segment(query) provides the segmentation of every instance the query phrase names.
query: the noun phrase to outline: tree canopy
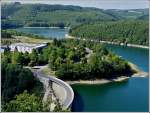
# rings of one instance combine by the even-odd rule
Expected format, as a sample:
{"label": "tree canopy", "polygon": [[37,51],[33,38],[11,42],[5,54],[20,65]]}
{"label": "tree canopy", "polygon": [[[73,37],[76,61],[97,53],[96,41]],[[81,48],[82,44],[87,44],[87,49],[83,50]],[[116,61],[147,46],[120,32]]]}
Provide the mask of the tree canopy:
{"label": "tree canopy", "polygon": [[[8,4],[2,4],[2,28],[18,27],[22,26],[41,27],[56,26],[62,28],[64,28],[64,26],[75,26],[80,25],[84,23],[91,23],[99,21],[112,21],[128,19],[138,19],[145,15],[148,15],[148,9],[141,9],[121,10],[107,10],[95,8],[82,7],[69,5],[58,5],[38,4],[21,4],[12,3]],[[147,21],[149,20],[147,19],[146,19]]]}
{"label": "tree canopy", "polygon": [[[60,40],[56,43],[56,41],[55,41],[42,51],[50,53],[46,55],[46,59],[49,60],[49,69],[50,67],[52,71],[55,71],[55,74],[58,78],[66,80],[82,80],[107,78],[119,77],[120,76],[123,74],[128,76],[131,72],[132,74],[132,70],[130,67],[127,62],[118,56],[112,53],[108,50],[101,44],[92,42],[85,41],[69,40]],[[90,53],[86,48],[89,48],[90,51],[94,51]],[[59,41],[59,44],[56,44],[58,43]]]}
{"label": "tree canopy", "polygon": [[11,112],[19,112],[17,111],[24,112],[38,112],[43,111],[43,107],[42,100],[38,97],[36,95],[27,93],[27,91],[23,92],[23,93],[16,96],[15,99],[16,100],[11,100],[6,106],[6,110],[4,111]]}
{"label": "tree canopy", "polygon": [[148,37],[149,31],[148,22],[144,21],[119,21],[115,22],[111,22],[91,24],[87,24],[76,27],[71,29],[70,31],[70,35],[77,37],[88,39],[92,39],[106,41],[112,41],[120,43],[127,43],[143,45],[147,45],[149,44]]}

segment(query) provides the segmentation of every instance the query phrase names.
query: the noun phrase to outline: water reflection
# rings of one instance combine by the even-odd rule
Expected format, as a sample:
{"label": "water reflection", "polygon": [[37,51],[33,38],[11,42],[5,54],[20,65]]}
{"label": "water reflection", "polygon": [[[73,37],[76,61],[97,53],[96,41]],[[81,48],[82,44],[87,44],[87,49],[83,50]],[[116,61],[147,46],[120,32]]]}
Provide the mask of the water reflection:
{"label": "water reflection", "polygon": [[[77,90],[74,90],[74,99],[72,105],[71,111],[73,112],[77,111],[78,112],[82,112],[84,107],[84,104],[82,96],[79,94]],[[76,106],[77,105],[79,106]]]}
{"label": "water reflection", "polygon": [[[87,106],[91,106],[88,108],[93,108],[85,111],[99,111],[99,109],[95,108],[98,107],[105,101],[99,98],[101,97],[104,98],[110,94],[110,92],[112,92],[114,90],[122,89],[124,87],[128,87],[129,80],[124,80],[126,81],[119,82],[115,82],[104,84],[97,84],[93,85],[83,84],[76,84],[72,85],[72,86],[74,90],[75,95],[74,100],[72,104],[72,111],[77,112],[81,112],[86,110],[84,109],[87,109]],[[92,107],[93,105],[94,107]],[[96,104],[98,105],[95,105]]]}

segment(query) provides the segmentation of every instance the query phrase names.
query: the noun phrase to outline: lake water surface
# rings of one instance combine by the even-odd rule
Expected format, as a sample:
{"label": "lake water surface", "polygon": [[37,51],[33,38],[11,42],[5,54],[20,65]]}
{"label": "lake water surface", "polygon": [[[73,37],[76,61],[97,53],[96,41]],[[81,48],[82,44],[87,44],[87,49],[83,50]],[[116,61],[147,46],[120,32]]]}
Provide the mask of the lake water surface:
{"label": "lake water surface", "polygon": [[64,38],[67,33],[68,33],[68,29],[67,28],[63,29],[57,28],[47,28],[49,27],[45,28],[39,28],[41,27],[36,28],[32,27],[34,28],[18,28],[14,29],[20,32],[29,33],[30,33],[34,34],[48,38],[55,38],[60,39]]}
{"label": "lake water surface", "polygon": [[[135,78],[130,78],[129,80],[121,82],[110,83],[101,85],[84,85],[80,84],[72,85],[72,87],[75,93],[75,97],[72,106],[72,111],[91,111],[108,112],[110,111],[115,112],[119,111],[122,112],[128,112],[126,111],[134,112],[138,111],[143,112],[148,111],[148,107],[149,93],[148,94],[149,88],[149,78],[147,77],[142,78],[134,77]],[[138,66],[141,69],[147,72],[148,72],[148,61],[149,63],[148,54],[148,50],[146,49],[135,48],[129,47],[125,47],[113,45],[107,45],[107,48],[111,49],[112,51],[127,60],[132,62]],[[55,37],[58,39],[64,38],[65,34],[69,33],[68,32],[68,29],[50,28],[18,28],[20,29],[15,29],[18,31],[35,34],[47,37],[47,38],[51,37]]]}

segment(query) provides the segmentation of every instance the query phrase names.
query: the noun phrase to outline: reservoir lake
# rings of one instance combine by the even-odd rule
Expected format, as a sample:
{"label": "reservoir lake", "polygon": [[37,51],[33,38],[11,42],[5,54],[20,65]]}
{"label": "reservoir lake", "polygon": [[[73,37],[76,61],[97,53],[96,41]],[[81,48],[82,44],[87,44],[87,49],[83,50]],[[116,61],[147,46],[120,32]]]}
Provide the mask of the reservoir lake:
{"label": "reservoir lake", "polygon": [[[88,112],[129,112],[148,112],[149,102],[149,77],[131,77],[131,78],[125,81],[120,82],[116,82],[99,85],[94,85],[76,84],[72,85],[73,91],[74,89],[75,97],[72,106],[72,111],[81,112],[81,111]],[[106,47],[123,58],[137,65],[140,69],[144,71],[149,72],[149,54],[148,49],[136,48],[130,47],[126,47],[114,45],[106,45]],[[50,28],[18,28],[15,30],[27,33],[31,33],[49,38],[52,37],[56,37],[54,38],[60,39],[64,38],[66,33],[68,33],[68,29]]]}
{"label": "reservoir lake", "polygon": [[35,28],[37,27],[31,27],[29,28],[16,28],[15,30],[19,32],[29,33],[37,35],[42,36],[46,38],[52,38],[61,39],[65,37],[65,34],[67,34],[69,30],[67,28],[63,29],[58,28],[54,28],[44,27],[46,28],[39,27]]}

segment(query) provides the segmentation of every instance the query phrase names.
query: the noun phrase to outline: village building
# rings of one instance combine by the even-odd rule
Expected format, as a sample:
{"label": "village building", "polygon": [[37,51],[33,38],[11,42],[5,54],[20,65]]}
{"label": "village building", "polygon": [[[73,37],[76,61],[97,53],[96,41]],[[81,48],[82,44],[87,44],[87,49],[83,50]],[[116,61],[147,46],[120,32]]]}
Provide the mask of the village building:
{"label": "village building", "polygon": [[10,51],[14,51],[17,50],[19,52],[26,53],[24,52],[32,53],[32,50],[35,49],[39,51],[40,50],[43,48],[47,47],[47,44],[45,43],[41,44],[37,44],[25,43],[13,43],[15,44],[11,44],[10,47],[9,45]]}

